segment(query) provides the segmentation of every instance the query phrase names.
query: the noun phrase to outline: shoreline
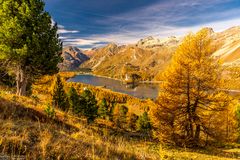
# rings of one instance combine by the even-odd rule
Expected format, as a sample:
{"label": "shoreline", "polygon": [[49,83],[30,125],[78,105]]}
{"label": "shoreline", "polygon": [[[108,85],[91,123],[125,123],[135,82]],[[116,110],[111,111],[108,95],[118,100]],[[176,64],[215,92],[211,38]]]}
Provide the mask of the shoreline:
{"label": "shoreline", "polygon": [[[98,77],[110,79],[119,81],[123,82],[121,79],[109,77],[107,76],[99,75],[91,73],[79,73],[82,75],[90,75]],[[79,74],[78,73],[78,75],[79,75]]]}
{"label": "shoreline", "polygon": [[138,83],[145,84],[160,84],[164,81],[141,81]]}
{"label": "shoreline", "polygon": [[[77,75],[92,75],[93,76],[105,78],[115,80],[122,82],[125,82],[123,80],[116,78],[109,77],[107,76],[99,75],[91,73],[85,73],[77,72],[75,76],[74,77]],[[140,81],[137,83],[144,84],[160,84],[163,82],[161,81]]]}
{"label": "shoreline", "polygon": [[98,89],[108,93],[113,93],[113,94],[122,96],[132,99],[136,99],[141,101],[145,101],[149,99],[153,101],[157,99],[156,98],[140,97],[135,96],[127,93],[116,91],[109,88],[106,88],[102,86],[97,86],[89,84],[88,84],[81,82],[69,82],[67,83],[74,84],[79,84],[85,87],[92,89]]}

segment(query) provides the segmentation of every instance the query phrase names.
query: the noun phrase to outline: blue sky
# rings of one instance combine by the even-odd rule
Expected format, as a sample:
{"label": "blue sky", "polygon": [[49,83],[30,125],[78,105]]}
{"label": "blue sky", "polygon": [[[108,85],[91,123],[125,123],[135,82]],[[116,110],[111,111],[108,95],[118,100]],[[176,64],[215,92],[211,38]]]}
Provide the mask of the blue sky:
{"label": "blue sky", "polygon": [[104,45],[111,42],[122,44],[134,43],[140,39],[149,36],[153,36],[158,38],[172,36],[181,36],[190,32],[194,32],[203,27],[211,27],[216,31],[221,31],[230,27],[240,25],[240,0],[44,0],[46,4],[46,10],[51,14],[54,21],[58,23],[60,36],[65,45],[72,45],[87,49]]}

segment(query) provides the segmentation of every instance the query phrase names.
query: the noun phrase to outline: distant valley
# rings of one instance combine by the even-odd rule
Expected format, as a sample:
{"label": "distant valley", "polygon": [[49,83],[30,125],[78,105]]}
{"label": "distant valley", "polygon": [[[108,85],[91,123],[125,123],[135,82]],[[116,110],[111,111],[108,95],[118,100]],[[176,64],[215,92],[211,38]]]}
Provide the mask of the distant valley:
{"label": "distant valley", "polygon": [[[162,39],[155,38],[150,36],[140,40],[136,44],[122,45],[120,46],[114,43],[111,43],[106,46],[99,48],[86,51],[81,50],[76,47],[68,47],[64,48],[62,56],[64,60],[59,66],[61,70],[76,70],[80,68],[87,68],[91,69],[94,74],[110,77],[120,79],[125,79],[133,74],[138,75],[142,81],[146,81],[161,80],[161,74],[163,70],[167,67],[171,60],[172,56],[177,48],[181,43],[184,37],[174,37],[174,36]],[[213,44],[216,50],[213,54],[214,57],[219,58],[223,61],[224,65],[236,65],[240,64],[240,26],[236,27],[233,27],[222,32],[214,32],[212,28],[206,28],[213,40]]]}

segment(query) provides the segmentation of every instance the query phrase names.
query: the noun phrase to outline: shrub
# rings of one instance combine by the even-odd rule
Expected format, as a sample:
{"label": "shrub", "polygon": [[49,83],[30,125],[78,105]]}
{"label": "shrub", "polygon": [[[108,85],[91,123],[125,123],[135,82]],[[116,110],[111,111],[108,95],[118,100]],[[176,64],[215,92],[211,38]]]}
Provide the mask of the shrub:
{"label": "shrub", "polygon": [[126,123],[126,115],[128,111],[128,108],[126,106],[122,105],[117,107],[116,108],[114,111],[114,121],[117,127],[122,128],[123,128]]}
{"label": "shrub", "polygon": [[129,113],[127,116],[127,127],[131,130],[136,130],[136,123],[139,117],[135,114],[133,113]]}
{"label": "shrub", "polygon": [[39,97],[36,95],[32,95],[31,97],[34,101],[35,105],[37,105],[40,101]]}
{"label": "shrub", "polygon": [[54,108],[51,106],[49,105],[51,104],[48,104],[44,111],[46,112],[44,113],[46,113],[48,117],[53,119],[54,118],[56,113],[55,112]]}
{"label": "shrub", "polygon": [[151,130],[152,127],[151,126],[150,119],[147,112],[145,111],[142,115],[142,117],[141,115],[137,121],[136,127],[137,125],[137,130],[142,132],[147,133]]}

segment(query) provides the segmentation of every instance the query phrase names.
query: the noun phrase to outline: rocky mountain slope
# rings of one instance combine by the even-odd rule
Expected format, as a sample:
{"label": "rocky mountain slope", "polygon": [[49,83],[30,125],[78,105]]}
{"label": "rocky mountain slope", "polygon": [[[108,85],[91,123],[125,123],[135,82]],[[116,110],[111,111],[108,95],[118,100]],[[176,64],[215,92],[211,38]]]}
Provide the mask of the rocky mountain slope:
{"label": "rocky mountain slope", "polygon": [[236,65],[234,64],[240,65],[240,26],[236,27],[233,27],[224,31],[219,33],[215,33],[213,36],[215,44],[218,44],[218,46],[217,50],[213,55],[222,59],[224,63],[224,65]]}
{"label": "rocky mountain slope", "polygon": [[145,40],[141,40],[138,44],[134,45],[118,46],[112,43],[102,48],[96,49],[93,55],[90,60],[85,62],[81,67],[87,68],[91,68],[95,74],[97,74],[112,77],[120,79],[126,75],[122,75],[122,71],[127,64],[131,64],[134,68],[138,68],[136,72],[141,75],[143,80],[149,80],[154,78],[157,73],[161,70],[167,65],[171,58],[172,54],[175,50],[177,45],[169,45],[167,46],[164,41],[164,45],[162,42],[156,43],[148,43],[146,38]]}
{"label": "rocky mountain slope", "polygon": [[[92,68],[93,73],[121,79],[126,76],[122,74],[125,66],[131,64],[134,68],[138,68],[136,71],[141,77],[142,80],[159,80],[159,73],[161,73],[169,63],[173,54],[178,46],[182,42],[183,37],[178,38],[173,36],[164,39],[160,39],[152,37],[148,37],[140,40],[135,45],[131,45],[117,46],[116,44],[112,43],[104,47],[97,49],[91,50],[91,59],[80,66],[87,68]],[[213,39],[213,43],[216,48],[216,52],[212,55],[215,57],[221,58],[225,65],[240,64],[240,27],[233,27],[222,32],[215,33],[212,28],[207,28],[209,32]]]}
{"label": "rocky mountain slope", "polygon": [[81,64],[86,61],[89,60],[89,57],[85,54],[81,50],[76,47],[69,46],[69,47],[64,48],[62,53],[63,61],[63,62],[59,64],[59,66],[60,70],[65,71],[70,70],[74,70],[78,69]]}
{"label": "rocky mountain slope", "polygon": [[151,36],[140,40],[140,41],[137,42],[136,46],[142,48],[152,48],[156,47],[169,46],[169,47],[178,45],[180,41],[180,38],[178,38],[174,36],[166,38],[161,39],[155,38]]}

